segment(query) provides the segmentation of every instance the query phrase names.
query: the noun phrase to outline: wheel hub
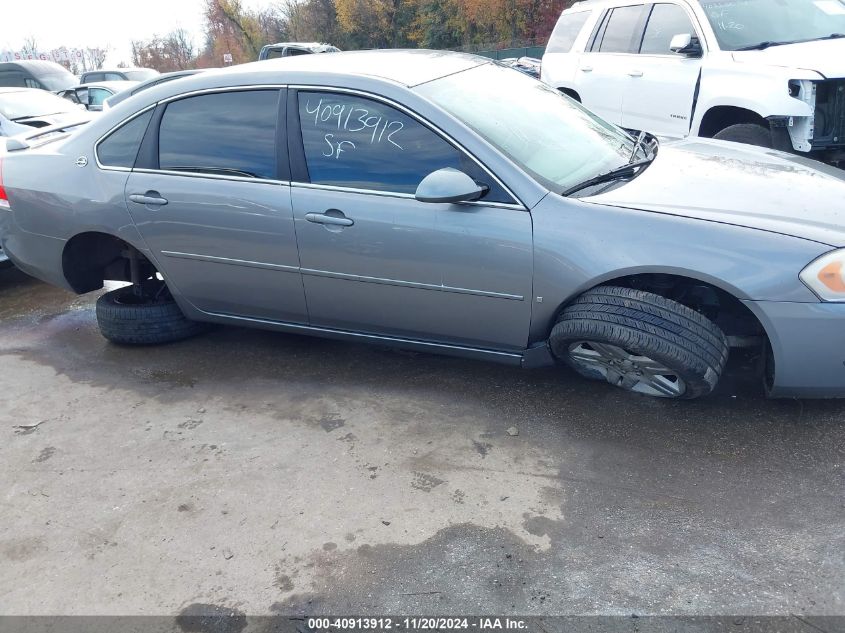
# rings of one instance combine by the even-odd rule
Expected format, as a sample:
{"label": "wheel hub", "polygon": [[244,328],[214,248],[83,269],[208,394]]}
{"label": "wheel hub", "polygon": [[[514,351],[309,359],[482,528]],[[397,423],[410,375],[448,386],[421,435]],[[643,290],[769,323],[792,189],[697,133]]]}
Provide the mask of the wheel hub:
{"label": "wheel hub", "polygon": [[633,353],[614,345],[589,341],[583,341],[570,344],[569,355],[573,362],[585,369],[600,374],[609,384],[645,395],[668,398],[679,398],[687,391],[685,384],[676,371],[647,356]]}

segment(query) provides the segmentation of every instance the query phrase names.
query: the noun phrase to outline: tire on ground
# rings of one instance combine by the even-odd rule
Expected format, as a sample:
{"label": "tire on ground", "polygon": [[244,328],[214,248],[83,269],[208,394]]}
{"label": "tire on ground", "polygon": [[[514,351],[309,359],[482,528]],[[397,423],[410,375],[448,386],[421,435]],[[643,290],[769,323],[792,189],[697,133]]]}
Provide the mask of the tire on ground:
{"label": "tire on ground", "polygon": [[132,287],[123,287],[104,294],[96,302],[96,312],[99,329],[105,338],[115,343],[127,345],[153,345],[174,342],[199,334],[207,329],[206,324],[188,320],[173,299],[168,296],[166,300],[154,301],[138,301],[132,291]]}
{"label": "tire on ground", "polygon": [[710,394],[717,384],[728,358],[729,348],[725,335],[713,322],[690,308],[656,294],[622,287],[602,286],[586,292],[563,310],[550,335],[550,346],[555,356],[587,378],[605,380],[601,372],[577,364],[569,354],[570,344],[593,341],[617,346],[637,355],[646,356],[673,370],[684,381],[686,389],[681,398],[691,399]]}
{"label": "tire on ground", "polygon": [[771,149],[774,147],[774,143],[772,133],[769,129],[761,125],[760,124],[738,124],[730,126],[717,133],[714,138],[720,140],[736,142]]}

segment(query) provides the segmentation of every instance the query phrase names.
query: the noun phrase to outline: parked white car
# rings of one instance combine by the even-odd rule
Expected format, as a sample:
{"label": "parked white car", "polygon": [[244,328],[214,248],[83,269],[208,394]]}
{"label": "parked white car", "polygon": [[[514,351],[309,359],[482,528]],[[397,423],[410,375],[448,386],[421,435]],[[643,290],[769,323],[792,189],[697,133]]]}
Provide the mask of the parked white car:
{"label": "parked white car", "polygon": [[701,136],[747,143],[806,154],[833,163],[845,164],[845,38],[845,1],[836,0],[667,0],[656,3],[633,0],[586,0],[563,12],[552,34],[542,64],[542,79],[605,118],[630,130],[640,130],[667,137]]}

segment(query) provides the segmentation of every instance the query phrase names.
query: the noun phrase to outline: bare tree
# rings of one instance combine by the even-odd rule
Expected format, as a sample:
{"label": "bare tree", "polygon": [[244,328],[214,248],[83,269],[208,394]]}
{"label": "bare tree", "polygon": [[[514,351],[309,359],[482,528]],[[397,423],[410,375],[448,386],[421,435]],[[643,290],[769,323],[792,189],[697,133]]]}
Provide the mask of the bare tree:
{"label": "bare tree", "polygon": [[37,57],[38,51],[38,44],[36,39],[34,35],[31,34],[25,38],[23,44],[23,51],[25,55],[28,54]]}
{"label": "bare tree", "polygon": [[193,41],[188,31],[182,28],[178,28],[170,33],[164,38],[163,45],[163,53],[173,70],[181,70],[191,68],[194,64],[196,56]]}

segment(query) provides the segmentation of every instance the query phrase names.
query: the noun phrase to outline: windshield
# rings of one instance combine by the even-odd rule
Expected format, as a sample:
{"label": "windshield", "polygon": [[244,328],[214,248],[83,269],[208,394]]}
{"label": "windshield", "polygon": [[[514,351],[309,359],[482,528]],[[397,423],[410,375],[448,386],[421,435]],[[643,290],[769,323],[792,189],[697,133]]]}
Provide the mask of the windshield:
{"label": "windshield", "polygon": [[11,120],[71,112],[78,112],[80,108],[67,100],[63,99],[48,92],[33,89],[19,92],[11,92],[0,94],[0,114]]}
{"label": "windshield", "polygon": [[809,41],[825,38],[835,34],[845,34],[845,3],[841,0],[703,0],[702,5],[712,26],[719,44],[723,50],[736,50],[766,43],[789,43]]}
{"label": "windshield", "polygon": [[127,80],[136,81],[144,81],[159,75],[157,71],[150,69],[141,69],[139,70],[126,70],[122,71]]}
{"label": "windshield", "polygon": [[78,85],[78,81],[76,77],[68,72],[62,73],[58,73],[41,74],[37,75],[38,81],[49,91],[57,92],[61,90],[65,90]]}
{"label": "windshield", "polygon": [[620,129],[600,119],[557,91],[522,73],[490,63],[421,85],[417,90],[474,130],[547,187],[559,192],[628,163],[634,151],[634,140]]}

